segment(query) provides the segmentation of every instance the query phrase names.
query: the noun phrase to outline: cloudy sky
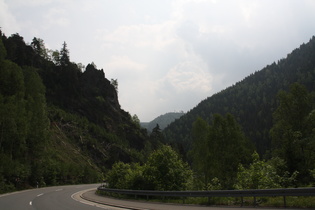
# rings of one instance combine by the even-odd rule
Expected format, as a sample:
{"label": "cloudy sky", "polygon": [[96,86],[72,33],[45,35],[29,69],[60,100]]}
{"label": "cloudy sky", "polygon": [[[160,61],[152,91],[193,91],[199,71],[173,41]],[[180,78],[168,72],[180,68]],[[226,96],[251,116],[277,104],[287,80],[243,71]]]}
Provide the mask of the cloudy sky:
{"label": "cloudy sky", "polygon": [[307,42],[315,33],[315,0],[309,0],[88,0],[0,0],[0,28],[8,36],[14,33],[19,33],[29,44],[34,36],[43,39],[47,48],[60,51],[62,44],[65,40],[70,51],[70,58],[73,62],[85,64],[94,62],[99,69],[104,69],[106,78],[118,79],[119,99],[122,108],[132,115],[136,114],[142,122],[151,121],[156,117],[167,112],[178,111],[188,111],[197,105],[200,101],[229,86],[271,63],[285,57],[294,49]]}

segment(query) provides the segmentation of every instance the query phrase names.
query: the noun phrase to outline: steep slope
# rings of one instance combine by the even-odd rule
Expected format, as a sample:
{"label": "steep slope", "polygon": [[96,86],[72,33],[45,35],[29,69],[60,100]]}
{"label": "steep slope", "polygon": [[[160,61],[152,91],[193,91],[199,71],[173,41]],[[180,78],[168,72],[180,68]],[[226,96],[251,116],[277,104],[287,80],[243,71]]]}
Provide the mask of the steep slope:
{"label": "steep slope", "polygon": [[175,120],[179,118],[183,115],[184,115],[184,112],[170,112],[159,116],[153,120],[149,122],[144,122],[140,123],[141,125],[141,127],[145,128],[149,131],[147,132],[152,132],[153,128],[158,124],[161,130],[162,130],[167,127],[170,123],[174,122]]}
{"label": "steep slope", "polygon": [[129,113],[121,109],[118,100],[116,88],[105,76],[104,71],[96,69],[94,65],[89,64],[84,71],[77,64],[70,62],[69,53],[64,42],[61,51],[56,51],[49,56],[42,40],[35,38],[29,46],[18,33],[7,37],[0,31],[0,125],[0,192],[3,192],[26,188],[30,186],[64,184],[96,182],[101,180],[104,173],[117,161],[130,162],[135,161],[140,162],[144,161],[144,154],[150,152],[147,148],[144,153],[145,146],[150,149],[147,133],[136,123],[132,119]]}
{"label": "steep slope", "polygon": [[288,54],[286,58],[267,66],[261,70],[252,74],[234,85],[202,101],[194,108],[178,120],[168,126],[164,131],[167,140],[171,142],[177,142],[182,143],[185,147],[186,151],[190,149],[191,141],[191,132],[192,124],[199,116],[210,122],[214,113],[224,114],[229,113],[233,114],[241,125],[247,137],[254,142],[259,153],[264,155],[270,148],[271,143],[269,131],[272,126],[272,115],[277,105],[276,100],[276,96],[279,90],[288,90],[290,84],[297,82],[306,86],[309,91],[314,91],[315,82],[315,36],[306,44],[303,44],[297,49]]}

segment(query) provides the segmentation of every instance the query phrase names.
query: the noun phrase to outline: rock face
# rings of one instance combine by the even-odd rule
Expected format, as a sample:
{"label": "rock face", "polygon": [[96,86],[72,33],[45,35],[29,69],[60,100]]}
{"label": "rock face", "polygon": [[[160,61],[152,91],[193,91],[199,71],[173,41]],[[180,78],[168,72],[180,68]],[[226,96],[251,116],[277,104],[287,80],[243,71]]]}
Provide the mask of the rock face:
{"label": "rock face", "polygon": [[111,118],[115,123],[121,122],[121,117],[122,111],[119,104],[116,89],[111,85],[109,80],[105,78],[104,70],[97,70],[93,65],[89,64],[86,68],[86,72],[85,70],[80,77],[80,86],[82,95],[82,99],[80,101],[80,105],[77,111],[84,116],[88,116],[89,120],[97,124],[103,124],[106,128],[108,127],[107,123],[105,119]]}

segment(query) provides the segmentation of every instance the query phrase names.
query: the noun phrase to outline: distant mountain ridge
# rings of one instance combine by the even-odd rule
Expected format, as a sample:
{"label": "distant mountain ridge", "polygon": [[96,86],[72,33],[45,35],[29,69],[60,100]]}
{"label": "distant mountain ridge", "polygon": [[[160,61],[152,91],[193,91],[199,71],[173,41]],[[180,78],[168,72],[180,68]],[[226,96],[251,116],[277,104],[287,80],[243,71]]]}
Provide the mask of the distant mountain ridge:
{"label": "distant mountain ridge", "polygon": [[269,133],[273,123],[272,113],[274,112],[277,106],[277,101],[276,96],[280,90],[288,90],[291,84],[297,82],[305,86],[309,92],[315,91],[315,37],[313,36],[308,43],[302,44],[299,48],[294,50],[285,58],[266,66],[265,68],[250,75],[239,82],[209,97],[201,102],[178,120],[172,123],[163,131],[166,140],[172,143],[182,144],[187,152],[191,147],[191,132],[192,124],[199,116],[209,123],[211,122],[213,114],[218,113],[222,115],[229,113],[233,114],[242,127],[245,134],[255,145],[257,150],[260,154],[266,154],[271,148],[271,141]]}
{"label": "distant mountain ridge", "polygon": [[169,124],[173,122],[177,119],[178,119],[185,114],[182,110],[181,112],[170,112],[159,116],[153,120],[149,122],[142,122],[140,123],[141,127],[145,128],[149,131],[147,132],[151,132],[156,125],[158,124],[160,129],[162,130],[166,128]]}

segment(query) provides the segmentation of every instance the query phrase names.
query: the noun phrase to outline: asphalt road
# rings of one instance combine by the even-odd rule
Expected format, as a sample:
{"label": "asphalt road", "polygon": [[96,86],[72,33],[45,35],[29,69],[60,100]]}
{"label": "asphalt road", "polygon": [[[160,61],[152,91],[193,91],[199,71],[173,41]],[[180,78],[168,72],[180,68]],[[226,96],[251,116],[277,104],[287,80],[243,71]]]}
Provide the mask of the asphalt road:
{"label": "asphalt road", "polygon": [[84,185],[66,186],[62,186],[42,188],[17,192],[13,193],[0,195],[0,209],[3,210],[84,210],[88,209],[95,210],[101,210],[93,204],[75,199],[75,194],[84,190],[93,188],[96,189],[100,184],[94,184],[92,185]]}

